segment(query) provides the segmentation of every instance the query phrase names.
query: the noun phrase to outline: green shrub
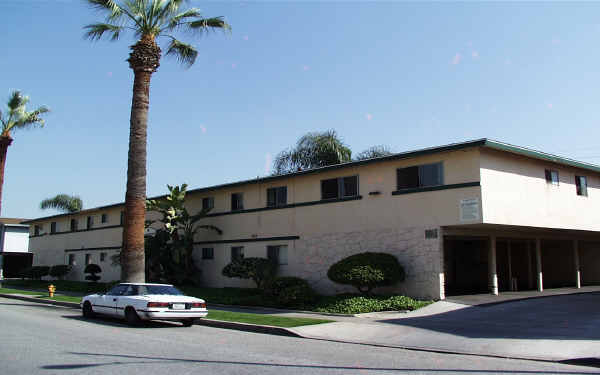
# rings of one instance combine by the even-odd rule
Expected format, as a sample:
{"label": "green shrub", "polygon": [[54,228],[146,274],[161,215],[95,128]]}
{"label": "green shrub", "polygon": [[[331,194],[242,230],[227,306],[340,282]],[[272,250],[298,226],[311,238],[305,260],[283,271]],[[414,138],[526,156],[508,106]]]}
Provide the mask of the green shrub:
{"label": "green shrub", "polygon": [[277,265],[271,260],[264,258],[243,258],[233,262],[224,267],[222,271],[223,276],[232,278],[251,279],[256,283],[258,289],[262,289],[268,282],[274,278],[277,270]]}
{"label": "green shrub", "polygon": [[314,307],[314,311],[333,313],[353,314],[382,311],[414,310],[425,306],[431,303],[431,301],[423,301],[415,300],[409,297],[403,296],[374,296],[352,295],[338,295],[336,296],[322,296]]}
{"label": "green shrub", "polygon": [[91,264],[86,265],[85,270],[84,268],[84,273],[88,274],[90,275],[85,276],[85,280],[91,281],[95,283],[101,279],[101,277],[95,274],[102,272],[101,268],[99,265],[91,263]]}
{"label": "green shrub", "polygon": [[343,259],[332,265],[329,269],[327,274],[329,279],[338,283],[351,285],[358,289],[362,294],[369,294],[373,288],[384,286],[389,286],[404,280],[405,274],[402,267],[393,255],[385,253],[376,253],[366,252],[364,253],[356,254]]}
{"label": "green shrub", "polygon": [[302,307],[313,302],[315,299],[315,293],[306,280],[296,277],[276,277],[269,285],[266,294],[272,301],[275,305],[283,307]]}
{"label": "green shrub", "polygon": [[22,270],[21,270],[20,274],[22,278],[27,278],[36,280],[40,280],[43,277],[48,275],[49,273],[50,267],[46,266],[34,266],[32,267],[28,267]]}
{"label": "green shrub", "polygon": [[60,280],[61,280],[71,271],[72,267],[69,265],[55,265],[51,267],[49,271],[49,275]]}

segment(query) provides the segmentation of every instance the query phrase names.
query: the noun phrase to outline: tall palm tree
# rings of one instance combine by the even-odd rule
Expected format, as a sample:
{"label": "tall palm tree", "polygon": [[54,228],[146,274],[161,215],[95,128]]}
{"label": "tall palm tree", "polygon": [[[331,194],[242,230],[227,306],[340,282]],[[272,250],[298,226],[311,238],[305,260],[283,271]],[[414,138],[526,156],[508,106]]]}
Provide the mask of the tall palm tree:
{"label": "tall palm tree", "polygon": [[12,92],[7,103],[7,111],[4,113],[0,110],[0,120],[2,127],[2,131],[0,134],[0,211],[1,213],[2,191],[7,151],[13,140],[11,136],[11,132],[17,130],[30,128],[36,126],[44,126],[44,121],[40,116],[50,111],[47,107],[42,106],[32,111],[27,111],[27,105],[30,97],[24,96],[19,90]]}
{"label": "tall palm tree", "polygon": [[177,58],[182,64],[190,66],[194,63],[198,53],[194,47],[178,40],[171,33],[180,31],[205,32],[212,29],[230,30],[230,26],[220,17],[204,18],[199,9],[191,8],[182,11],[181,7],[186,0],[84,0],[91,6],[106,15],[105,22],[88,25],[85,36],[91,40],[98,40],[105,36],[114,41],[118,40],[123,32],[131,30],[138,40],[131,48],[131,52],[127,61],[134,74],[132,105],[130,119],[130,129],[125,212],[121,261],[121,280],[129,282],[141,282],[145,281],[144,246],[144,234],[146,191],[146,151],[147,121],[151,75],[156,71],[160,64],[161,50],[157,44],[157,39],[162,37],[169,41],[166,54]]}
{"label": "tall palm tree", "polygon": [[299,170],[316,168],[351,161],[351,151],[342,141],[334,129],[322,132],[314,132],[308,133],[300,138],[294,148],[280,152],[276,157],[273,164],[273,174],[278,175],[293,172]]}
{"label": "tall palm tree", "polygon": [[40,204],[40,208],[43,209],[53,208],[66,212],[71,213],[80,211],[83,207],[83,202],[79,196],[73,196],[65,194],[59,194],[52,198],[44,199]]}

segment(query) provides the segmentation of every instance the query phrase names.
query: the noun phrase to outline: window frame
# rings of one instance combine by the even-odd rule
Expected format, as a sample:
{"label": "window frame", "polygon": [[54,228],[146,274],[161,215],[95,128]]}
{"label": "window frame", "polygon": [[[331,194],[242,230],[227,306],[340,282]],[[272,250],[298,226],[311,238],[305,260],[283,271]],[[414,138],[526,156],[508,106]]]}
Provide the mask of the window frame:
{"label": "window frame", "polygon": [[101,223],[107,223],[108,221],[108,215],[106,213],[102,213],[104,214],[101,214]]}
{"label": "window frame", "polygon": [[120,211],[120,224],[118,225],[122,226],[124,225],[125,217],[125,211]]}
{"label": "window frame", "polygon": [[72,266],[76,265],[76,261],[75,254],[68,254],[68,259],[67,264],[71,266]]}
{"label": "window frame", "polygon": [[[588,195],[588,189],[587,176],[575,175],[576,194],[579,196],[583,196],[587,197]],[[583,181],[584,182],[584,186],[582,188],[581,182]]]}
{"label": "window frame", "polygon": [[[423,164],[413,165],[405,167],[400,168],[396,168],[396,185],[397,191],[401,191],[405,190],[425,188],[431,187],[442,186],[445,184],[444,177],[444,161],[439,161],[439,162]],[[407,169],[417,168],[417,186],[400,186],[400,171],[409,170]],[[425,185],[423,181],[423,171],[425,167],[430,167],[433,166],[439,166],[437,175],[439,184],[429,184]]]}
{"label": "window frame", "polygon": [[[232,246],[231,249],[231,256],[230,261],[233,262],[244,259],[244,246]],[[237,252],[239,253],[235,254],[237,250]]]}
{"label": "window frame", "polygon": [[[275,187],[267,188],[266,193],[267,194],[266,207],[279,207],[287,205],[287,185],[285,186],[279,186]],[[271,200],[271,195],[273,195],[273,200]]]}
{"label": "window frame", "polygon": [[201,259],[204,260],[214,260],[214,247],[206,247],[201,249]]}
{"label": "window frame", "polygon": [[34,225],[34,236],[36,236],[40,235],[40,233],[41,229],[42,229],[40,225]]}
{"label": "window frame", "polygon": [[[558,170],[550,169],[545,169],[545,175],[546,183],[550,185],[553,185],[558,186],[559,184],[560,176]],[[554,179],[554,174],[556,177],[556,182]]]}
{"label": "window frame", "polygon": [[100,255],[100,262],[104,262],[106,261],[107,253],[105,252],[101,252]]}
{"label": "window frame", "polygon": [[71,219],[70,224],[70,230],[71,232],[75,232],[78,231],[78,220],[76,219]]}
{"label": "window frame", "polygon": [[94,220],[93,221],[93,216],[87,216],[86,225],[86,229],[88,230],[92,228]]}
{"label": "window frame", "polygon": [[[214,197],[205,197],[203,198],[202,199],[202,210],[210,211],[211,210],[214,208]],[[208,202],[208,204],[205,204],[205,202]]]}
{"label": "window frame", "polygon": [[53,234],[57,232],[57,222],[51,222],[50,229],[50,233]]}
{"label": "window frame", "polygon": [[[353,175],[333,178],[321,180],[321,200],[323,201],[356,197],[360,196],[360,192],[359,185],[360,187],[359,174]],[[323,188],[324,184],[332,181],[335,180],[337,185],[337,192],[336,197],[331,197],[325,198],[323,192]],[[356,179],[356,194],[350,195],[346,195],[346,179]]]}
{"label": "window frame", "polygon": [[[274,262],[278,265],[288,265],[289,245],[267,245],[267,259],[268,259]],[[282,248],[285,248],[285,256],[282,257]]]}
{"label": "window frame", "polygon": [[91,253],[87,253],[85,254],[85,258],[84,262],[86,266],[90,264],[92,264],[92,255]]}
{"label": "window frame", "polygon": [[[239,211],[244,210],[243,193],[244,192],[240,192],[236,193],[232,193],[231,196],[231,211]],[[235,201],[236,205],[234,207],[234,203]]]}

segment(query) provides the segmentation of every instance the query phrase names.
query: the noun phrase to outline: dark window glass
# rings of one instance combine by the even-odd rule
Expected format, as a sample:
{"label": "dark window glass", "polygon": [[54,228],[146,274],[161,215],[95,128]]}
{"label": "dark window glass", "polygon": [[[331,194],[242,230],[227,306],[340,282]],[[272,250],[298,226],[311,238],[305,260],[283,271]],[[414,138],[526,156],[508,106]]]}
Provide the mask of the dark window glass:
{"label": "dark window glass", "polygon": [[357,196],[358,194],[358,176],[352,176],[348,177],[344,177],[343,180],[343,190],[341,196],[344,197],[348,197]]}
{"label": "dark window glass", "polygon": [[214,259],[214,249],[212,248],[202,248],[202,259],[208,260],[209,259]]}
{"label": "dark window glass", "polygon": [[120,284],[112,288],[108,293],[107,291],[107,295],[114,295],[116,296],[123,295],[128,288],[128,285]]}
{"label": "dark window glass", "polygon": [[77,231],[78,229],[78,221],[75,219],[71,219],[70,226],[70,230],[73,231]]}
{"label": "dark window glass", "polygon": [[397,169],[397,190],[423,187],[443,185],[443,163],[437,163],[435,164],[430,164]]}
{"label": "dark window glass", "polygon": [[36,235],[36,236],[40,234],[41,228],[39,225],[35,225],[34,228],[34,235]]}
{"label": "dark window glass", "polygon": [[75,254],[69,254],[68,260],[68,264],[72,266],[75,265]]}
{"label": "dark window glass", "polygon": [[288,249],[287,245],[279,245],[275,246],[267,246],[267,258],[273,262],[279,265],[284,265],[288,264],[287,248]]}
{"label": "dark window glass", "polygon": [[125,213],[126,212],[122,211],[120,213],[120,225],[123,225],[124,223],[124,217]]}
{"label": "dark window glass", "polygon": [[577,195],[583,196],[587,196],[587,180],[585,176],[575,176],[576,185]]}
{"label": "dark window glass", "polygon": [[244,247],[240,247],[242,246],[238,247],[232,247],[231,250],[231,260],[232,262],[240,260],[244,258]]}
{"label": "dark window glass", "polygon": [[558,172],[559,171],[546,169],[545,172],[545,176],[546,182],[551,184],[558,185],[559,183],[559,176]]}
{"label": "dark window glass", "polygon": [[139,285],[137,294],[142,295],[183,295],[183,293],[175,287],[166,285]]}
{"label": "dark window glass", "polygon": [[322,195],[321,199],[325,200],[326,199],[333,199],[338,198],[339,189],[338,188],[338,180],[339,179],[335,178],[334,179],[322,180],[321,183],[321,187]]}
{"label": "dark window glass", "polygon": [[287,204],[287,186],[279,187],[271,188],[267,189],[267,206],[270,207],[278,206],[282,206]]}
{"label": "dark window glass", "polygon": [[107,214],[102,214],[101,217],[101,223],[107,223],[108,219]]}
{"label": "dark window glass", "polygon": [[51,233],[56,233],[57,229],[57,224],[56,222],[52,222],[51,225]]}
{"label": "dark window glass", "polygon": [[93,218],[92,216],[88,216],[87,219],[87,229],[88,229],[92,228],[93,224]]}
{"label": "dark window glass", "polygon": [[91,254],[86,254],[85,257],[85,264],[87,265],[91,264]]}
{"label": "dark window glass", "polygon": [[212,197],[207,197],[202,199],[202,209],[207,211],[213,209],[214,207],[214,198]]}
{"label": "dark window glass", "polygon": [[243,194],[241,193],[235,193],[231,195],[231,207],[232,211],[238,210],[242,210],[243,208]]}
{"label": "dark window glass", "polygon": [[104,253],[100,253],[100,261],[103,262],[106,260],[106,255],[108,254]]}

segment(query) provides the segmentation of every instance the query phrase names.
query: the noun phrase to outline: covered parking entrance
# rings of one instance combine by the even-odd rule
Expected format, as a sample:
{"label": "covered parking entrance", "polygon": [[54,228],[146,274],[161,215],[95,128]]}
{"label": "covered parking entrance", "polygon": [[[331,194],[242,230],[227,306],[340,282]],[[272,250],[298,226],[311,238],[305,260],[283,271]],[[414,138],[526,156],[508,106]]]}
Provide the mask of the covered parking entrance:
{"label": "covered parking entrance", "polygon": [[444,292],[445,296],[488,293],[497,294],[502,292],[529,291],[542,291],[546,288],[580,287],[584,285],[600,285],[600,234],[593,232],[558,230],[542,230],[535,228],[483,225],[471,227],[444,228],[443,256],[444,260]]}

